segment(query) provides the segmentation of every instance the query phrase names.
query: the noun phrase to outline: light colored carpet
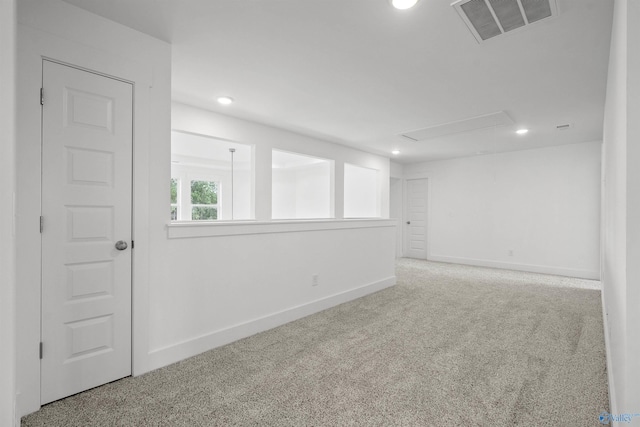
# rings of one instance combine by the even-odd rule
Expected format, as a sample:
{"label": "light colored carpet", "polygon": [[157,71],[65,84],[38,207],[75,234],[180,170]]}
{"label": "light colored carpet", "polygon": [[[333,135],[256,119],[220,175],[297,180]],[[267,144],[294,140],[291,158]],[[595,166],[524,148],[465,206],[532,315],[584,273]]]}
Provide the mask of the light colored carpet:
{"label": "light colored carpet", "polygon": [[22,420],[22,426],[342,426],[598,426],[598,413],[608,409],[606,364],[599,290],[569,288],[585,284],[583,280],[404,259],[397,262],[398,285],[136,378],[127,378],[48,405]]}

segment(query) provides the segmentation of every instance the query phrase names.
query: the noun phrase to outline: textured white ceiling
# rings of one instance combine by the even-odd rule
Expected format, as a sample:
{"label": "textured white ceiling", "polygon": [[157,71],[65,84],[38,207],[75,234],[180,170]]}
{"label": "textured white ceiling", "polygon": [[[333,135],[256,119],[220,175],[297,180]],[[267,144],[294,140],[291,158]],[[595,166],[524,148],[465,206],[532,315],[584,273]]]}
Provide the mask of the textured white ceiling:
{"label": "textured white ceiling", "polygon": [[[172,43],[174,100],[234,116],[248,119],[389,156],[395,147],[403,152],[395,159],[406,163],[581,142],[601,140],[613,0],[558,0],[559,17],[534,24],[525,30],[478,44],[447,0],[421,0],[416,8],[404,11],[394,10],[387,0],[66,0],[67,2]],[[503,110],[515,120],[515,125],[456,134],[422,142],[410,142],[397,135],[404,132],[470,118]],[[219,106],[214,99],[220,95],[230,95],[237,101],[229,107]],[[560,132],[554,128],[561,123],[573,123],[573,128]],[[525,137],[513,133],[520,126],[531,130]]]}

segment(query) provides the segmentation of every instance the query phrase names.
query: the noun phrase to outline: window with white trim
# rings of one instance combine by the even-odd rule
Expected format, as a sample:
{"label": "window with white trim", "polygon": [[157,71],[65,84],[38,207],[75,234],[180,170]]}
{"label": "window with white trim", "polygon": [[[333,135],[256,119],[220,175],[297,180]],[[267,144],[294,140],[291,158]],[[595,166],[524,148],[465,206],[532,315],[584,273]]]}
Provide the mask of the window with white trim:
{"label": "window with white trim", "polygon": [[179,131],[172,131],[171,178],[171,199],[170,204],[172,221],[195,221],[242,220],[254,218],[253,195],[254,182],[253,161],[253,146],[202,135]]}
{"label": "window with white trim", "polygon": [[214,181],[196,180],[192,180],[190,183],[190,204],[191,220],[218,220],[218,194],[220,186],[219,182]]}
{"label": "window with white trim", "polygon": [[278,150],[272,150],[272,219],[297,219],[330,218],[334,217],[333,196],[333,178],[334,162],[330,160]]}

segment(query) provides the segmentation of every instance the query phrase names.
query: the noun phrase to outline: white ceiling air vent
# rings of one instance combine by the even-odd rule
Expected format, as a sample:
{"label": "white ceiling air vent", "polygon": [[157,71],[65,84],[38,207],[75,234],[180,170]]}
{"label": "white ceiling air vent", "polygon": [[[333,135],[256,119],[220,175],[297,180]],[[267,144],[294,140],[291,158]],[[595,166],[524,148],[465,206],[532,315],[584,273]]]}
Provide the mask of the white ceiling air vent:
{"label": "white ceiling air vent", "polygon": [[556,125],[556,130],[562,131],[567,130],[573,128],[573,123],[566,123],[562,124]]}
{"label": "white ceiling air vent", "polygon": [[460,16],[479,43],[514,30],[521,29],[538,21],[557,15],[557,9],[556,0],[458,0],[450,5],[456,9]]}

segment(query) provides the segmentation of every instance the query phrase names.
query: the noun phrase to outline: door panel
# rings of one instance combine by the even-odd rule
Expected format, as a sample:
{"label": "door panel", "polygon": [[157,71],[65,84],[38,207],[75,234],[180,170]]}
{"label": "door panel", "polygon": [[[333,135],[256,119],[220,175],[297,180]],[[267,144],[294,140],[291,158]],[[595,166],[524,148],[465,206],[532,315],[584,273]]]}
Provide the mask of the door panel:
{"label": "door panel", "polygon": [[[127,376],[131,374],[131,248],[132,134],[132,84],[44,60],[43,65],[43,83],[45,98],[43,109],[42,174],[42,214],[44,221],[42,235],[42,330],[43,356],[41,364],[42,404]],[[119,240],[127,241],[129,248],[117,251],[114,244]]]}
{"label": "door panel", "polygon": [[413,179],[407,181],[407,205],[406,244],[406,256],[413,258],[426,259],[427,255],[427,191],[428,187],[427,183],[427,179]]}

